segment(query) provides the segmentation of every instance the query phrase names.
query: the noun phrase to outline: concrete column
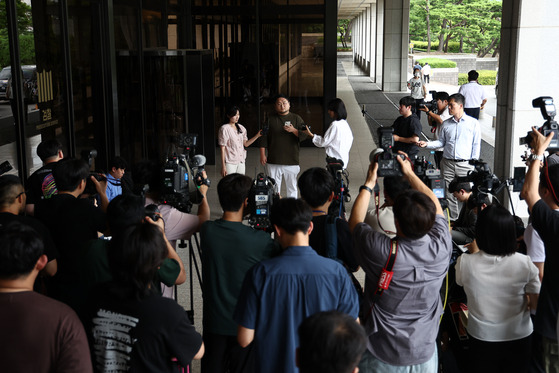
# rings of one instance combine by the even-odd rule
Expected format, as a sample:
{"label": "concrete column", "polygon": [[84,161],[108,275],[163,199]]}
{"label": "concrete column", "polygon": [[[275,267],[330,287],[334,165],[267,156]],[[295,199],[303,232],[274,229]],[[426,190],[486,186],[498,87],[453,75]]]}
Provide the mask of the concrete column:
{"label": "concrete column", "polygon": [[371,50],[370,46],[371,34],[370,11],[370,7],[367,7],[364,13],[365,17],[364,22],[365,20],[365,36],[364,40],[365,44],[365,66],[364,64],[365,69],[364,69],[367,74],[370,74],[371,62]]}
{"label": "concrete column", "polygon": [[383,56],[384,34],[384,1],[378,0],[376,4],[376,38],[375,59],[375,74],[374,81],[378,84],[382,84],[383,80]]}
{"label": "concrete column", "polygon": [[[495,154],[494,173],[500,178],[512,177],[514,167],[525,167],[520,157],[525,152],[525,146],[519,146],[519,137],[525,136],[532,126],[541,126],[544,121],[539,110],[532,108],[532,99],[541,96],[552,96],[559,108],[559,76],[555,67],[559,58],[559,50],[556,46],[559,39],[559,23],[555,13],[549,10],[557,8],[556,0],[541,0],[536,7],[532,1],[503,1],[503,10],[499,70],[499,87],[497,101],[497,117],[495,143]],[[513,203],[516,214],[527,217],[526,204],[518,198],[517,192],[513,196]]]}
{"label": "concrete column", "polygon": [[388,92],[405,91],[407,78],[406,66],[408,58],[407,56],[409,35],[409,16],[410,0],[384,0],[384,53],[382,90]]}
{"label": "concrete column", "polygon": [[369,76],[373,82],[375,81],[376,69],[377,64],[376,61],[376,42],[377,36],[376,13],[376,3],[372,3],[370,6],[370,14],[369,21],[371,26],[370,29],[370,65]]}

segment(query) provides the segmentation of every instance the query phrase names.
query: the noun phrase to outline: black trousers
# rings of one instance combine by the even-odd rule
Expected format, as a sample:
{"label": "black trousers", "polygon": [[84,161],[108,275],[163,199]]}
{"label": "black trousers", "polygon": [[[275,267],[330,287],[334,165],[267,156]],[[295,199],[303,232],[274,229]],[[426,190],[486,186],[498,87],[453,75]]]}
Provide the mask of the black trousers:
{"label": "black trousers", "polygon": [[511,372],[520,373],[528,371],[531,353],[531,336],[513,341],[493,342],[488,342],[477,339],[468,334],[470,345],[469,351],[470,355],[470,368],[467,372],[486,373]]}
{"label": "black trousers", "polygon": [[468,115],[475,118],[475,119],[479,119],[480,112],[480,108],[464,108],[464,112]]}
{"label": "black trousers", "polygon": [[254,372],[252,344],[243,349],[238,343],[236,336],[227,336],[204,332],[203,336],[205,351],[201,364],[202,373],[249,373]]}

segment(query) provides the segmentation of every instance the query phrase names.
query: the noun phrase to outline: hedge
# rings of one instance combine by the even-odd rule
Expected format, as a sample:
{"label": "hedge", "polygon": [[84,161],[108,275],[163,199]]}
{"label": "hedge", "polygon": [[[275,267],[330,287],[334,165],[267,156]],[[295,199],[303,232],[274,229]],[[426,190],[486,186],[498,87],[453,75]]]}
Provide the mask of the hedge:
{"label": "hedge", "polygon": [[[478,82],[482,85],[495,85],[496,83],[496,76],[497,72],[496,71],[488,70],[478,70],[477,72],[479,73]],[[467,83],[468,83],[468,75],[465,73],[460,73],[458,77],[458,84],[461,85]]]}
{"label": "hedge", "polygon": [[427,63],[433,68],[454,68],[457,66],[456,62],[450,60],[438,58],[423,58],[416,61],[422,66],[424,66],[426,62]]}
{"label": "hedge", "polygon": [[[427,44],[429,44],[425,41],[411,41],[411,42],[414,46],[414,50],[416,49],[423,50],[427,51]],[[460,42],[449,42],[449,45],[448,52],[453,53],[460,53]],[[439,43],[438,40],[431,42],[431,51],[436,51],[438,47]]]}

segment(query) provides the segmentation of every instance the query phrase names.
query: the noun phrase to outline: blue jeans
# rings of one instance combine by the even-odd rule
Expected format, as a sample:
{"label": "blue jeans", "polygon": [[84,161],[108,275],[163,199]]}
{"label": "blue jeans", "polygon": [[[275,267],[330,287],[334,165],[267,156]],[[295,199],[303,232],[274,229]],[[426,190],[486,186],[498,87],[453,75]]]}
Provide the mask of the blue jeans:
{"label": "blue jeans", "polygon": [[359,372],[362,373],[438,373],[438,355],[436,347],[435,351],[431,359],[424,363],[415,365],[405,366],[397,366],[384,363],[376,358],[367,350],[365,351],[359,364]]}

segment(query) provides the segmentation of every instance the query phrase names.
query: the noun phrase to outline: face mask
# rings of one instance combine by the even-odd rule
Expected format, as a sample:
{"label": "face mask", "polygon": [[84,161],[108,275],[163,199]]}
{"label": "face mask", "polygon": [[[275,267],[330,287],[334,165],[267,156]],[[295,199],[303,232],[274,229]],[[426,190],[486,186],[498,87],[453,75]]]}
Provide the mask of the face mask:
{"label": "face mask", "polygon": [[419,76],[420,78],[420,74],[416,72],[415,74],[414,72],[414,77],[418,78]]}

